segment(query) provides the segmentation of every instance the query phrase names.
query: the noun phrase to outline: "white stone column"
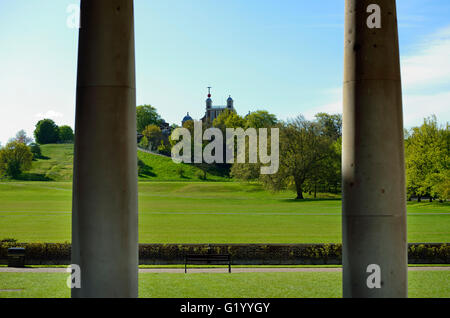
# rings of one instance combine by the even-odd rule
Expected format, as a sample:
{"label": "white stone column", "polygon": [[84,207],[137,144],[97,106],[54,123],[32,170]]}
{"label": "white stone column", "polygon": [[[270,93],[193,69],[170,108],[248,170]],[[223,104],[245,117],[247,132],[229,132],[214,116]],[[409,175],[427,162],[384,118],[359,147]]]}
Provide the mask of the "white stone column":
{"label": "white stone column", "polygon": [[138,297],[138,225],[137,202],[137,157],[136,124],[134,28],[133,0],[81,0],[81,28],[79,33],[78,71],[76,101],[76,126],[73,187],[72,236],[72,263],[81,266],[81,289],[72,289],[72,297]]}
{"label": "white stone column", "polygon": [[[345,60],[344,83],[343,146],[343,220],[343,297],[407,297],[407,250],[405,176],[401,84],[396,6],[395,0],[346,0],[345,17]],[[378,265],[380,270],[380,284],[377,289],[377,276],[373,269],[368,266],[372,264]]]}

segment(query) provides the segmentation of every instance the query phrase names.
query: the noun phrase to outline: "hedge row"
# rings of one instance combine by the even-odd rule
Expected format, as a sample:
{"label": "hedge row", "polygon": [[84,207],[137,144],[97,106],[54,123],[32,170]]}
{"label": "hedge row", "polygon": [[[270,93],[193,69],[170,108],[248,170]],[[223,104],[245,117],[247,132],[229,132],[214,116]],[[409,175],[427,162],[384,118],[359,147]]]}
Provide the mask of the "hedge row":
{"label": "hedge row", "polygon": [[[341,264],[342,254],[342,244],[337,244],[140,244],[139,249],[140,264],[183,264],[185,254],[230,254],[233,264],[261,265],[316,264]],[[7,260],[7,249],[11,247],[24,247],[26,252],[26,263],[38,265],[51,264],[70,264],[71,252],[71,243],[26,243],[0,242],[0,262],[5,264]],[[450,264],[450,245],[446,243],[410,243],[408,253],[410,264]]]}

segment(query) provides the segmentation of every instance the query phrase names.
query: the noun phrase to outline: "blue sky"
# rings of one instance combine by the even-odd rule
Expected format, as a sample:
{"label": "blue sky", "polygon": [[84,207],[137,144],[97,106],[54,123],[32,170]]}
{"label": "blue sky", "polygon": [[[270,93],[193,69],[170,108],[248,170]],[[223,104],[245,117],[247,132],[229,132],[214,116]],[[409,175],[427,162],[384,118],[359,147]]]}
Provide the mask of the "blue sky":
{"label": "blue sky", "polygon": [[[223,105],[229,94],[235,99],[235,106],[240,114],[259,109],[266,109],[285,119],[302,114],[309,118],[321,110],[332,113],[341,112],[343,57],[344,0],[324,0],[318,1],[288,0],[135,0],[137,104],[153,104],[169,123],[179,123],[187,111],[194,118],[203,117],[207,86],[212,86],[214,105]],[[67,27],[68,5],[80,3],[74,0],[0,0],[0,143],[5,144],[18,130],[25,129],[30,136],[36,122],[43,117],[55,119],[58,125],[74,123],[78,29]],[[398,10],[404,101],[405,127],[419,125],[425,117],[435,113],[442,124],[450,120],[450,0],[397,0]]]}

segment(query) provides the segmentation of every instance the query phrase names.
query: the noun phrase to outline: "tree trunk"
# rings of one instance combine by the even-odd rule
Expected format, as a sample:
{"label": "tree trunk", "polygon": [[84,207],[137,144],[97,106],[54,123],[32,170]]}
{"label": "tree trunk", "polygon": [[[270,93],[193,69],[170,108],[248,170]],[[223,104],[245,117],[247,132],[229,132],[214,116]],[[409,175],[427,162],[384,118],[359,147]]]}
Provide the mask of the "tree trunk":
{"label": "tree trunk", "polygon": [[314,183],[314,199],[316,199],[317,187],[316,183],[315,185]]}
{"label": "tree trunk", "polygon": [[302,184],[301,182],[296,180],[295,183],[297,195],[296,200],[300,200],[304,199],[302,192],[303,192],[302,189]]}
{"label": "tree trunk", "polygon": [[418,196],[418,200],[416,201],[421,202],[421,198],[422,197]]}

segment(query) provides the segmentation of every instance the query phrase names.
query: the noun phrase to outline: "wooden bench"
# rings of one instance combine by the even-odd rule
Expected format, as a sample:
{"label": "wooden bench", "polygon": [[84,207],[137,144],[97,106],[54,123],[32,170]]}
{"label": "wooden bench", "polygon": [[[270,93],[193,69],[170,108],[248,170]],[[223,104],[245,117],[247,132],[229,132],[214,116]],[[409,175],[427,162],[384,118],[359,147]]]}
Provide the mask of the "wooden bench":
{"label": "wooden bench", "polygon": [[187,267],[188,263],[197,265],[198,264],[208,264],[206,265],[213,264],[228,264],[228,272],[231,273],[231,258],[229,254],[202,254],[204,255],[196,254],[191,254],[189,255],[185,255],[185,273],[187,273]]}

